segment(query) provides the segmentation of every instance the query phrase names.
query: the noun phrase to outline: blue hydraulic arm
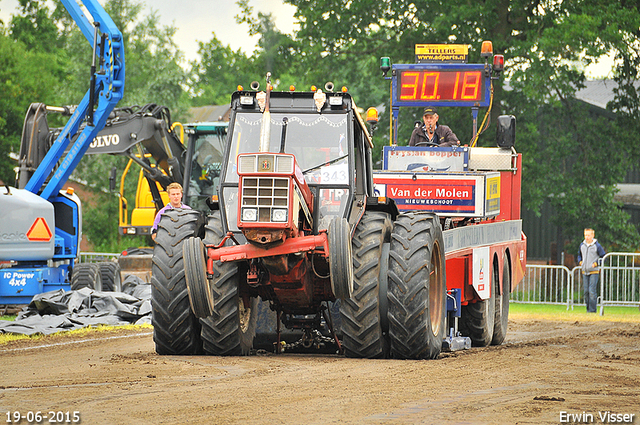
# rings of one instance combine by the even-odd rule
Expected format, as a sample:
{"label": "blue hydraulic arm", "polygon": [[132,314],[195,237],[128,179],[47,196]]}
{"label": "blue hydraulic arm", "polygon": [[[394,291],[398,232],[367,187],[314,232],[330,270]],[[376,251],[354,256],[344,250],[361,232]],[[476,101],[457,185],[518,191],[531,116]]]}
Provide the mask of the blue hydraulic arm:
{"label": "blue hydraulic arm", "polygon": [[[96,0],[81,0],[84,8],[80,6],[78,0],[61,0],[67,10],[91,45],[93,52],[90,88],[25,187],[28,191],[38,194],[46,200],[56,196],[75,168],[98,132],[102,130],[109,115],[123,95],[125,79],[125,61],[122,35],[110,17]],[[71,140],[75,137],[81,124],[86,119],[87,124],[69,150],[66,156],[62,157]],[[48,183],[42,188],[46,180],[51,175]],[[62,158],[60,165],[55,167]]]}

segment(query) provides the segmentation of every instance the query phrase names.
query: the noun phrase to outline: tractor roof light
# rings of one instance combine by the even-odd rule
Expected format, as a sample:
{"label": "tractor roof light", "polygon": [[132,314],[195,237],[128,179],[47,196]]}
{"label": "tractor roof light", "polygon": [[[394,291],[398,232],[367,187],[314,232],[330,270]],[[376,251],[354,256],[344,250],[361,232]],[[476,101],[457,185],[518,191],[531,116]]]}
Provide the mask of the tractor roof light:
{"label": "tractor roof light", "polygon": [[494,56],[493,61],[493,71],[497,73],[499,73],[503,71],[504,67],[504,56],[498,54]]}
{"label": "tractor roof light", "polygon": [[378,112],[376,108],[372,107],[371,107],[367,109],[366,114],[366,122],[371,125],[377,124],[379,120]]}
{"label": "tractor roof light", "polygon": [[481,49],[481,57],[486,58],[493,56],[493,49],[492,42],[490,41],[483,41]]}
{"label": "tractor roof light", "polygon": [[244,89],[242,85],[237,85],[237,91],[243,91]]}
{"label": "tractor roof light", "polygon": [[289,87],[289,91],[292,92],[296,91],[295,90],[295,86],[294,85],[290,85]]}
{"label": "tractor roof light", "polygon": [[345,86],[344,85],[341,89],[341,90],[343,93],[347,93],[348,92],[348,88]]}

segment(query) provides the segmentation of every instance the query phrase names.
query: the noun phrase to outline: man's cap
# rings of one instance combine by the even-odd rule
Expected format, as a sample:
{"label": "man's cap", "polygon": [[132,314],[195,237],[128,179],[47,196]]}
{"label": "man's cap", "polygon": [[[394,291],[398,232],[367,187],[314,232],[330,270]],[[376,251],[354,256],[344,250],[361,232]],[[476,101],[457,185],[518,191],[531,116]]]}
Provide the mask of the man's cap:
{"label": "man's cap", "polygon": [[437,113],[437,111],[435,107],[428,107],[424,109],[423,116],[428,115],[438,114]]}

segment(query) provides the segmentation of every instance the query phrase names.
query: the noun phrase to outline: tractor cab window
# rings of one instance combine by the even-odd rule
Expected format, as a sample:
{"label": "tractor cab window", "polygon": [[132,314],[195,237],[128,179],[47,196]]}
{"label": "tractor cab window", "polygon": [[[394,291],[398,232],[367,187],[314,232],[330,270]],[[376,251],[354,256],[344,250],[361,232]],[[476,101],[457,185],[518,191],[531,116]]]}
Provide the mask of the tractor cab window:
{"label": "tractor cab window", "polygon": [[212,132],[205,132],[199,133],[194,137],[190,143],[194,143],[194,152],[192,158],[191,171],[188,195],[187,204],[195,209],[203,211],[209,210],[205,203],[206,199],[214,195],[220,182],[220,178],[223,159],[224,145],[226,138],[226,127],[221,127]]}
{"label": "tractor cab window", "polygon": [[[299,166],[305,174],[305,178],[308,184],[315,185],[349,184],[348,158],[350,147],[347,141],[347,114],[311,114],[271,113],[270,125],[269,152],[280,152],[283,131],[286,127],[284,146],[284,152],[294,154]],[[225,182],[234,183],[238,181],[236,162],[239,153],[259,152],[260,135],[263,118],[263,114],[246,112],[236,114]]]}

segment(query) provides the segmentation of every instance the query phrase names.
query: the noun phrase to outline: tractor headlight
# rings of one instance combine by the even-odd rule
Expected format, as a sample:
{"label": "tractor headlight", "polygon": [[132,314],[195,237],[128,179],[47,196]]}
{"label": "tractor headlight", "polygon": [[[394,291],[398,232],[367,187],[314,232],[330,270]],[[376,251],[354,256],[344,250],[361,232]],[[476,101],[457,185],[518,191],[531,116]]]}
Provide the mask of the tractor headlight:
{"label": "tractor headlight", "polygon": [[272,212],[272,221],[275,222],[287,222],[288,210],[284,209],[273,209]]}
{"label": "tractor headlight", "polygon": [[257,221],[257,209],[253,208],[243,208],[242,211],[242,221]]}

